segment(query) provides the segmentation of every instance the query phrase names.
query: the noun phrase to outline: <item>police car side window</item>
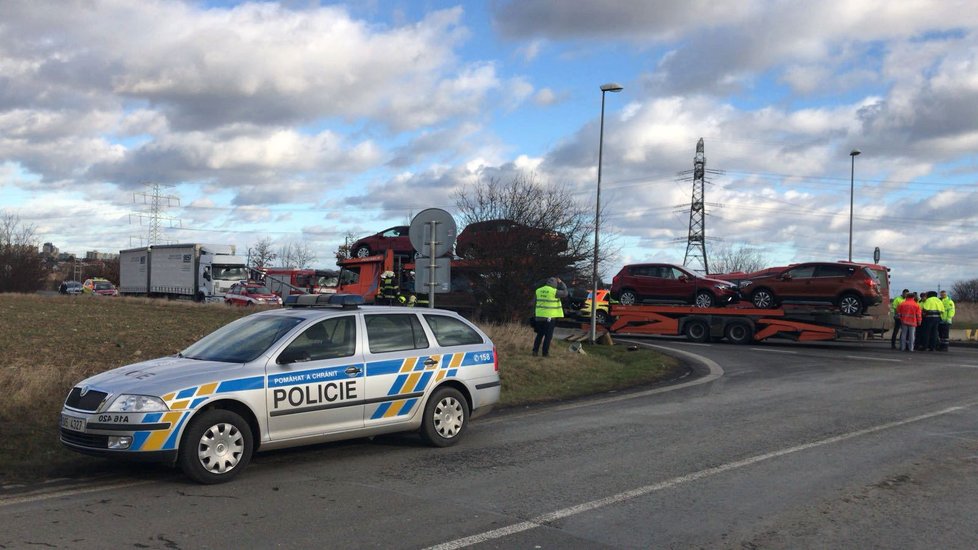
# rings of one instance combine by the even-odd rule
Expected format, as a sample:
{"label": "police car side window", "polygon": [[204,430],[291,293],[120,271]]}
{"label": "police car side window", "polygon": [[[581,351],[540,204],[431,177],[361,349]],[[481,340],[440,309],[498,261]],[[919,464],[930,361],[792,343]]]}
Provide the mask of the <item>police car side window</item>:
{"label": "police car side window", "polygon": [[437,342],[440,346],[456,346],[478,344],[484,343],[482,337],[474,330],[462,321],[452,317],[441,315],[424,315],[426,320],[434,335]]}
{"label": "police car side window", "polygon": [[355,353],[356,333],[356,327],[353,315],[348,315],[324,320],[311,326],[290,343],[282,355],[293,360],[307,361],[325,360],[351,356]]}
{"label": "police car side window", "polygon": [[427,348],[429,344],[419,320],[415,314],[379,314],[377,315],[365,315],[365,320],[369,349],[370,353],[379,353],[401,351]]}

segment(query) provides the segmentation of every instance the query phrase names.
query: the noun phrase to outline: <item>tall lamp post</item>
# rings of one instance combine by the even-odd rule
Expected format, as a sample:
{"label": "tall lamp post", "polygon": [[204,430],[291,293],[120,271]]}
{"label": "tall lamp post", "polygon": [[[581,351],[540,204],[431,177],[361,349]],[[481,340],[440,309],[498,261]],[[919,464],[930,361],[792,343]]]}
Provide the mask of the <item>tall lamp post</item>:
{"label": "tall lamp post", "polygon": [[616,93],[622,91],[623,87],[616,83],[608,83],[600,86],[601,93],[601,111],[600,126],[598,172],[597,183],[594,244],[591,300],[590,321],[591,325],[590,340],[592,344],[596,342],[596,311],[598,284],[598,271],[599,251],[600,207],[603,143],[604,113],[606,92],[612,92]]}
{"label": "tall lamp post", "polygon": [[855,157],[862,153],[859,149],[854,149],[850,152],[851,162],[851,174],[850,197],[849,236],[848,243],[848,261],[852,263],[852,248],[853,226],[853,214],[854,192],[854,161]]}

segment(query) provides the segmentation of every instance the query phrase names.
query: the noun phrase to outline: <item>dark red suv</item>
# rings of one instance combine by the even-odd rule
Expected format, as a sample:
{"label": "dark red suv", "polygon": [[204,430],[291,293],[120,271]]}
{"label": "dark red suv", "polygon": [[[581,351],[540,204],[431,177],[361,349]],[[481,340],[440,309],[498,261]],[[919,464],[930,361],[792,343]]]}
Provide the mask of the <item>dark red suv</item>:
{"label": "dark red suv", "polygon": [[614,278],[611,289],[612,297],[623,305],[636,305],[644,302],[693,304],[699,307],[717,307],[736,302],[739,298],[738,288],[736,284],[723,280],[701,277],[675,265],[667,264],[634,264],[624,266]]}
{"label": "dark red suv", "polygon": [[874,271],[862,265],[843,262],[812,262],[792,265],[776,270],[768,269],[748,277],[740,282],[741,291],[758,308],[773,308],[783,303],[824,304],[836,306],[844,315],[861,315],[867,307],[880,303],[882,299],[879,279]]}
{"label": "dark red suv", "polygon": [[414,249],[409,238],[409,226],[395,226],[356,241],[350,248],[352,257],[361,258],[376,254],[381,254],[392,248],[396,255],[414,255]]}

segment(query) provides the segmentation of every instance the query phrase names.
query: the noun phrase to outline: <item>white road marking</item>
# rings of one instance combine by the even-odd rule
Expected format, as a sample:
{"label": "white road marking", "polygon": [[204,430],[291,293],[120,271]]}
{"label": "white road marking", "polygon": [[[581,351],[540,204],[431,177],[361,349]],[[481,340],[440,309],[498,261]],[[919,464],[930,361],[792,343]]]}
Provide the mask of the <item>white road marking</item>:
{"label": "white road marking", "polygon": [[972,364],[952,364],[948,366],[971,368],[978,368],[978,365]]}
{"label": "white road marking", "polygon": [[751,350],[765,352],[773,353],[792,354],[798,354],[798,352],[796,351],[782,350],[762,348],[753,348],[752,346]]}
{"label": "white road marking", "polygon": [[880,357],[867,356],[845,355],[846,358],[854,359],[869,360],[876,361],[893,362],[900,363],[905,362],[901,359],[882,358]]}
{"label": "white road marking", "polygon": [[972,407],[976,404],[969,403],[880,425],[798,445],[709,468],[653,484],[640,487],[624,492],[541,515],[529,520],[430,547],[428,550],[452,550],[486,542],[547,525],[561,519],[627,501],[656,492],[776,458],[870,434],[945,415]]}
{"label": "white road marking", "polygon": [[702,346],[711,347],[712,345],[713,344],[703,343],[689,342],[681,341],[677,341],[673,343],[695,346]]}

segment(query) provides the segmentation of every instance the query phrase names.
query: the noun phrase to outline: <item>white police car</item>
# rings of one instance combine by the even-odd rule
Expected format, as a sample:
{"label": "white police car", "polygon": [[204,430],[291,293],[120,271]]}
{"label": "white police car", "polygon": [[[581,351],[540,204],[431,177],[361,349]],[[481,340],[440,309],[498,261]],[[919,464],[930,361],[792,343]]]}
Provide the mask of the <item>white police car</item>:
{"label": "white police car", "polygon": [[232,322],[175,355],[122,367],[85,379],[71,390],[62,409],[60,431],[62,444],[73,450],[89,454],[179,463],[185,473],[202,484],[229,481],[249,463],[252,452],[387,433],[418,430],[427,443],[441,447],[455,444],[465,431],[468,421],[489,411],[499,398],[498,361],[493,343],[482,331],[455,313],[436,309],[359,306],[359,296],[298,296],[291,307],[254,314]]}

